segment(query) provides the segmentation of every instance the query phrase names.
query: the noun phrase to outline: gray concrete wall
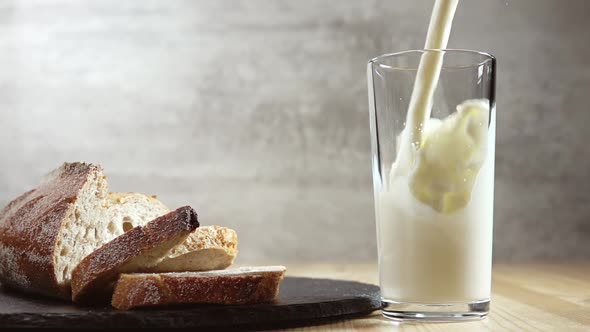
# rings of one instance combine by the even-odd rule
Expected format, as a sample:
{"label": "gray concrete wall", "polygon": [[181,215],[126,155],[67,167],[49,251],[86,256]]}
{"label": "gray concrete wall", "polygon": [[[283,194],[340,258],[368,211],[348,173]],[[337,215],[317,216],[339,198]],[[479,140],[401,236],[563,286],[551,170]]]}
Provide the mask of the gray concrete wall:
{"label": "gray concrete wall", "polygon": [[[422,47],[433,1],[353,1],[222,0],[200,1],[86,1],[62,0],[16,1],[0,0],[0,205],[37,183],[42,175],[65,160],[99,161],[106,169],[112,190],[154,193],[172,207],[189,203],[197,208],[204,224],[227,224],[240,232],[241,260],[324,260],[375,259],[375,241],[365,69],[366,60],[382,53]],[[590,47],[588,42],[590,5],[586,0],[551,1],[545,0],[470,0],[461,2],[449,47],[486,50],[498,56],[498,122],[495,245],[496,260],[565,259],[590,259],[590,113],[587,105],[590,92]]]}

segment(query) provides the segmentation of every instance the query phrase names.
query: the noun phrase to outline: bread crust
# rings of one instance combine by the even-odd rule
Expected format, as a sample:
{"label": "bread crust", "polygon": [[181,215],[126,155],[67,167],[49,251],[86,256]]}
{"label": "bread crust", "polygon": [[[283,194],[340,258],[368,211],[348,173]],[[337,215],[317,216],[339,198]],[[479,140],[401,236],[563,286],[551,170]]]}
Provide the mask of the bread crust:
{"label": "bread crust", "polygon": [[101,167],[97,165],[76,162],[66,163],[48,175],[44,183],[16,198],[0,211],[0,281],[4,285],[11,287],[18,288],[27,292],[38,293],[69,300],[70,294],[69,284],[59,285],[56,277],[55,258],[56,241],[63,228],[64,219],[72,212],[80,191],[92,176],[103,177]]}
{"label": "bread crust", "polygon": [[276,299],[279,291],[279,286],[285,271],[284,267],[273,271],[263,271],[256,273],[243,273],[227,274],[215,275],[213,270],[207,273],[178,273],[122,274],[118,279],[112,299],[112,306],[120,310],[128,310],[133,308],[159,306],[175,304],[253,304],[270,302]]}
{"label": "bread crust", "polygon": [[[142,227],[138,226],[102,246],[81,261],[72,272],[72,301],[79,303],[90,303],[103,300],[110,283],[116,280],[120,273],[125,272],[141,271],[145,268],[149,268],[150,264],[155,264],[168,253],[171,248],[185,240],[199,225],[196,212],[190,206],[185,206],[155,219]],[[135,259],[142,259],[147,260],[139,264],[135,264]],[[155,256],[150,258],[145,256]]]}

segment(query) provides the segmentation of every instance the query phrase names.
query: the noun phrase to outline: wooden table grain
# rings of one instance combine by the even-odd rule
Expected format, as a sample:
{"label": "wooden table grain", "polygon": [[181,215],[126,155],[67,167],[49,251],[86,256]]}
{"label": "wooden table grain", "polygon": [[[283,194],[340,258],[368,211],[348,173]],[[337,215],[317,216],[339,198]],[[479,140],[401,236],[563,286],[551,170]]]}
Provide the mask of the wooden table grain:
{"label": "wooden table grain", "polygon": [[[290,331],[420,331],[539,331],[590,331],[590,262],[575,263],[496,264],[493,269],[492,302],[489,317],[478,321],[455,323],[396,323],[384,319],[378,311],[365,317],[302,328],[292,329]],[[288,264],[288,275],[355,280],[374,284],[378,283],[377,268],[375,264],[362,263],[324,264]]]}

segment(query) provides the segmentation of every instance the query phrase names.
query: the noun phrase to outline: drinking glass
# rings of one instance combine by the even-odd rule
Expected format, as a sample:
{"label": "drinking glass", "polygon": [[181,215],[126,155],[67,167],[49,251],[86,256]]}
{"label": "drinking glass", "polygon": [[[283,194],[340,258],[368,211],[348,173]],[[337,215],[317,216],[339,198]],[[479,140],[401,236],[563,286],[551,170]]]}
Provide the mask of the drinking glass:
{"label": "drinking glass", "polygon": [[[382,314],[390,319],[443,321],[478,319],[486,316],[489,310],[491,281],[494,178],[495,138],[495,83],[496,61],[493,56],[481,52],[462,50],[413,50],[376,57],[368,62],[368,81],[374,193],[381,296],[383,305]],[[406,128],[408,111],[419,64],[422,57],[437,54],[443,58],[439,81],[434,90],[430,117],[420,129],[424,143],[411,144],[412,158],[402,168],[400,155],[411,128]],[[469,100],[474,100],[488,109],[471,114],[457,106]]]}

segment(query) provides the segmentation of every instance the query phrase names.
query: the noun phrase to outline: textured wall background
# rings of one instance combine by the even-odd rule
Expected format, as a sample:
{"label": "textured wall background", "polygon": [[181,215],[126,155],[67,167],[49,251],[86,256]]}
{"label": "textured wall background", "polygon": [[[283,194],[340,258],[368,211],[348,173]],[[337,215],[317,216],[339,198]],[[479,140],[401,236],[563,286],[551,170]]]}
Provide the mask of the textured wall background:
{"label": "textured wall background", "polygon": [[[0,205],[37,183],[41,176],[64,161],[82,160],[103,163],[113,190],[155,193],[171,207],[189,203],[197,207],[204,224],[226,224],[238,230],[241,241],[241,260],[322,260],[375,259],[375,242],[365,68],[366,60],[382,53],[422,47],[432,4],[431,0],[395,1],[290,1],[286,0],[134,1],[129,0],[87,1],[0,1]],[[460,3],[449,47],[487,50],[499,58],[495,255],[496,260],[559,259],[590,259],[590,140],[588,98],[590,91],[589,1],[583,0],[554,1],[544,0],[471,0]]]}

